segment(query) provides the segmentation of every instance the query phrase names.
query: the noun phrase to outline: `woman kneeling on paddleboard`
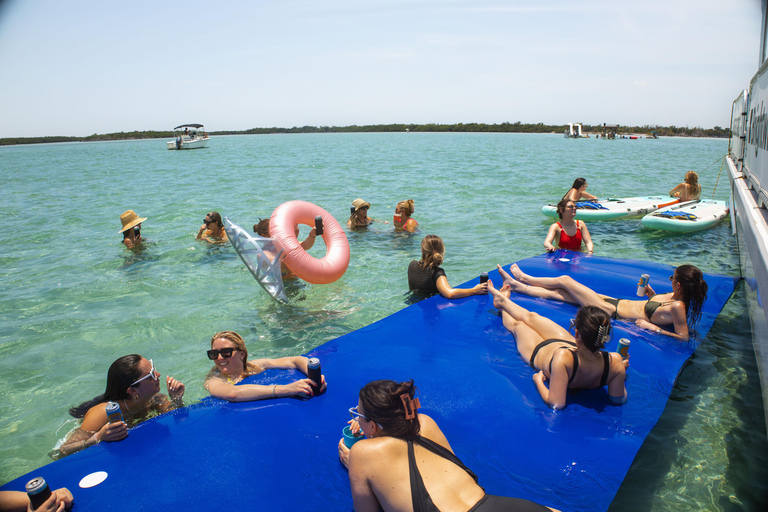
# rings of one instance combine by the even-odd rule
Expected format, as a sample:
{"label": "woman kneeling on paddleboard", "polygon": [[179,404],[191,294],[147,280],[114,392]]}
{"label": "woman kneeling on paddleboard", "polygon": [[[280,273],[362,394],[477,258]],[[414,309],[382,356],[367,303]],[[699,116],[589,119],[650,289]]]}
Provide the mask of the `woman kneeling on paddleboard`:
{"label": "woman kneeling on paddleboard", "polygon": [[582,241],[586,244],[586,249],[589,254],[593,253],[593,244],[585,222],[574,219],[577,210],[574,201],[567,199],[562,199],[557,206],[557,211],[561,221],[551,224],[543,246],[549,253],[556,250],[552,243],[556,239],[559,248],[574,251],[581,251]]}
{"label": "woman kneeling on paddleboard", "polygon": [[[639,327],[683,341],[688,341],[690,337],[695,336],[696,326],[701,315],[701,309],[707,295],[708,285],[704,280],[702,272],[696,267],[691,265],[682,265],[676,268],[670,279],[674,291],[657,295],[650,286],[646,286],[646,294],[649,300],[635,300],[617,299],[598,293],[568,276],[549,278],[532,277],[524,273],[516,264],[512,264],[510,270],[514,278],[497,265],[505,284],[510,286],[511,291],[537,297],[562,301],[587,306],[596,306],[615,318],[634,320]],[[666,330],[662,326],[673,326],[673,330]]]}
{"label": "woman kneeling on paddleboard", "polygon": [[688,171],[685,176],[684,181],[678,185],[669,192],[669,196],[679,198],[681,202],[696,200],[700,199],[701,193],[701,187],[698,182],[698,174],[693,171]]}

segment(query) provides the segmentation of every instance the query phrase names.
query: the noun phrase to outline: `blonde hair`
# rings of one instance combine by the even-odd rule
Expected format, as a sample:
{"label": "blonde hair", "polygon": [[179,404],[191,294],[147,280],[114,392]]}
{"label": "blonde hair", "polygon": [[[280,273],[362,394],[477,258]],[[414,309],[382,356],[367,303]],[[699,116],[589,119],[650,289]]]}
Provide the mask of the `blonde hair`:
{"label": "blonde hair", "polygon": [[698,174],[694,171],[688,171],[685,176],[684,181],[689,185],[694,196],[700,194],[700,186],[698,183]]}
{"label": "blonde hair", "polygon": [[[248,354],[244,339],[237,333],[233,331],[222,331],[213,335],[211,339],[211,348],[216,339],[222,338],[227,340],[234,344],[236,349],[243,352],[245,356],[243,360],[243,370],[247,372],[248,368],[247,360]],[[213,369],[216,369],[215,364]]]}
{"label": "blonde hair", "polygon": [[433,235],[427,235],[421,242],[422,257],[420,262],[424,268],[438,267],[443,263],[445,248],[443,242],[439,236]]}
{"label": "blonde hair", "polygon": [[414,202],[413,198],[408,200],[401,201],[397,204],[397,208],[401,209],[402,211],[406,212],[409,217],[413,214],[414,210]]}

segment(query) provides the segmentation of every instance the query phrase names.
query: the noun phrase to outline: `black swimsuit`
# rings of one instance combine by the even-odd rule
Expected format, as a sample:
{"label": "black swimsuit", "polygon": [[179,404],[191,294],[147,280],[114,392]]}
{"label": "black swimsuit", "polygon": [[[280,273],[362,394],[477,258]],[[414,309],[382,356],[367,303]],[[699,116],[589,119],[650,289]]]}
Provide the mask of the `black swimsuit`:
{"label": "black swimsuit", "polygon": [[[440,512],[431,499],[425,487],[416,463],[413,444],[415,442],[432,452],[452,462],[464,470],[477,482],[477,476],[468,468],[449,450],[431,440],[418,435],[413,441],[407,440],[409,466],[410,484],[412,496],[412,504],[414,512]],[[523,512],[541,512],[550,511],[546,507],[527,500],[490,495],[486,495],[467,512],[500,512],[513,510]]]}
{"label": "black swimsuit", "polygon": [[[577,348],[576,343],[565,340],[555,339],[549,339],[543,341],[537,345],[534,349],[529,363],[532,368],[537,369],[534,365],[535,357],[540,349],[552,343],[558,342],[567,344]],[[610,366],[610,354],[604,351],[600,351],[603,357],[604,365],[604,369],[600,383],[600,387],[605,386],[607,382],[607,378],[609,374]],[[565,347],[560,347],[561,349],[565,349],[570,351],[573,357],[573,371],[569,379],[568,384],[570,385],[574,379],[578,370],[579,360],[576,351],[568,349]],[[553,354],[549,364],[549,373],[551,378],[552,371],[551,366],[554,358]]]}

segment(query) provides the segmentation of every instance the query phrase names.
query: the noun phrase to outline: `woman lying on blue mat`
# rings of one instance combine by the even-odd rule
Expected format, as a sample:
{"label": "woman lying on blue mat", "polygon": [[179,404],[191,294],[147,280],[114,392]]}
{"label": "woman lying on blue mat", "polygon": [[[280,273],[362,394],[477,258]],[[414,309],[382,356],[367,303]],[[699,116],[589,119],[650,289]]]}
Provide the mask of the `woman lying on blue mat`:
{"label": "woman lying on blue mat", "polygon": [[[624,362],[618,353],[611,353],[600,350],[610,338],[611,330],[610,316],[597,307],[587,306],[580,308],[573,323],[574,335],[548,318],[522,308],[510,300],[510,288],[507,283],[498,291],[489,280],[489,292],[493,297],[494,305],[502,314],[503,324],[514,336],[520,356],[539,372],[532,377],[542,398],[547,404],[557,409],[565,408],[567,389],[594,389],[607,385],[610,398],[613,403],[622,404],[626,402],[625,371],[628,361]],[[545,383],[550,380],[549,388]]]}
{"label": "woman lying on blue mat", "polygon": [[[310,384],[318,384],[307,378],[283,385],[266,385],[248,384],[237,386],[235,385],[248,376],[257,374],[267,369],[276,368],[286,369],[293,368],[307,374],[308,358],[301,356],[287,357],[275,359],[260,359],[253,361],[247,361],[248,353],[243,338],[235,331],[223,331],[215,334],[211,340],[211,350],[206,351],[209,358],[216,364],[206,377],[204,385],[211,395],[232,402],[239,402],[284,397],[311,398],[314,394]],[[322,381],[320,390],[321,394],[326,388],[325,377],[321,376]]]}
{"label": "woman lying on blue mat", "polygon": [[416,389],[412,381],[399,383],[389,380],[377,380],[369,383],[360,390],[358,404],[350,410],[353,430],[361,428],[367,438],[349,448],[340,440],[338,447],[340,460],[348,468],[354,509],[358,512],[399,511],[429,512],[450,511],[498,511],[545,512],[553,510],[527,500],[489,495],[477,483],[477,476],[456,457],[443,433],[433,419],[426,415],[417,413],[419,399],[414,397]]}
{"label": "woman lying on blue mat", "polygon": [[[157,414],[183,406],[184,384],[167,375],[166,382],[168,396],[160,393],[160,373],[156,370],[152,360],[148,360],[137,354],[132,354],[117,359],[108,369],[106,388],[103,394],[70,409],[70,415],[76,418],[84,418],[81,426],[73,432],[59,450],[63,457],[103,441],[113,442],[123,440],[128,434],[128,427],[133,426]],[[108,402],[116,402],[120,408],[123,421],[110,422],[107,416],[106,409]]]}
{"label": "woman lying on blue mat", "polygon": [[[512,291],[535,297],[564,301],[585,306],[589,305],[596,306],[615,318],[634,320],[639,327],[683,341],[688,341],[690,337],[695,336],[696,326],[701,315],[701,309],[706,298],[708,287],[700,270],[693,265],[682,265],[676,268],[670,279],[674,291],[657,295],[650,286],[645,287],[648,300],[638,300],[616,299],[596,292],[567,275],[551,278],[539,278],[530,276],[522,272],[516,264],[512,264],[510,268],[514,278],[497,266],[505,284],[509,285]],[[672,331],[663,329],[662,326],[674,325]]]}

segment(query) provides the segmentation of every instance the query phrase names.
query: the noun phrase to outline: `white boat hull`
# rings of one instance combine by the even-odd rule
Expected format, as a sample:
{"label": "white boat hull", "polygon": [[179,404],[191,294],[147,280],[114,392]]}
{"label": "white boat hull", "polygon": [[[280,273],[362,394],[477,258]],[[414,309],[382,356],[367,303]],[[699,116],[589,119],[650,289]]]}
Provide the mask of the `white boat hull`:
{"label": "white boat hull", "polygon": [[178,147],[179,143],[176,139],[171,141],[167,141],[167,150],[186,149],[195,149],[204,148],[207,144],[210,139],[206,137],[192,140],[181,140],[181,147]]}

